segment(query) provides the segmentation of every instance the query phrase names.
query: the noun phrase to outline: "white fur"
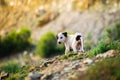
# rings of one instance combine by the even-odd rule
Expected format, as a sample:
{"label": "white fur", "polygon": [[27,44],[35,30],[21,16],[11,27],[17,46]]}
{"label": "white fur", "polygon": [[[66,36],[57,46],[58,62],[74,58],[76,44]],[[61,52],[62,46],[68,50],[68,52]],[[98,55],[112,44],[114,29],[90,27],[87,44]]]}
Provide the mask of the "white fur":
{"label": "white fur", "polygon": [[[60,43],[64,43],[66,50],[65,48],[65,53],[69,52],[71,48],[72,50],[73,48],[74,53],[76,53],[80,51],[84,52],[84,38],[82,34],[77,32],[77,33],[70,35],[67,34],[67,37],[64,36],[62,32],[61,32],[56,36],[58,37],[57,42]],[[76,37],[79,35],[81,35],[80,40],[76,41]],[[76,45],[79,43],[77,42],[81,42],[81,47],[79,44],[79,49],[76,48]],[[61,38],[62,36],[62,40]]]}

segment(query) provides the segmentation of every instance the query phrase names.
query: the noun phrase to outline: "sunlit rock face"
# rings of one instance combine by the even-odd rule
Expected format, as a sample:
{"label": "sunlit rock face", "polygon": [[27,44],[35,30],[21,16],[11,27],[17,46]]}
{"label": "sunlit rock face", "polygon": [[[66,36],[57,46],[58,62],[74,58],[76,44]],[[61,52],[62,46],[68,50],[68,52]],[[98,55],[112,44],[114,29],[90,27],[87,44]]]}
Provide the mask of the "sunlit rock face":
{"label": "sunlit rock face", "polygon": [[[104,28],[110,26],[114,24],[115,22],[120,21],[120,10],[110,10],[112,11],[107,12],[109,11],[105,12],[99,11],[80,11],[82,12],[76,11],[72,11],[61,13],[56,19],[52,21],[41,29],[36,30],[34,31],[32,36],[33,36],[34,39],[40,38],[38,36],[39,36],[50,30],[57,33],[61,31],[76,32],[80,32],[85,35],[83,36],[86,38],[88,34],[90,35],[92,40],[96,43],[101,37],[103,34],[103,32]],[[37,36],[38,35],[35,34],[41,34]]]}

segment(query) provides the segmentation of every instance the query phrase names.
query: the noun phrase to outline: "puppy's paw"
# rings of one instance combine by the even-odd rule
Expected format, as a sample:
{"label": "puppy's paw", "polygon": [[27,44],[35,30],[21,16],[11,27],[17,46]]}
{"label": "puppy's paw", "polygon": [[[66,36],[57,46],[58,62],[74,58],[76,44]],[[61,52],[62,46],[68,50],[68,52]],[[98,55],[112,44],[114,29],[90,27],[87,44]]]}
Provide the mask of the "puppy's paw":
{"label": "puppy's paw", "polygon": [[84,50],[80,50],[80,52],[85,53],[85,51]]}

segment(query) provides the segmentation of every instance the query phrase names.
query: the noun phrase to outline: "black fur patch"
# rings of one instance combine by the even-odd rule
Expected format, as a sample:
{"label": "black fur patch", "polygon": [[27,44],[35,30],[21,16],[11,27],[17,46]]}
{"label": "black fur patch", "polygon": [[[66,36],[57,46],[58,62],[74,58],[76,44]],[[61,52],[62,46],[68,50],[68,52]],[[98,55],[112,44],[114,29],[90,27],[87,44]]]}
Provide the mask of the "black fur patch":
{"label": "black fur patch", "polygon": [[62,34],[66,37],[67,37],[67,32],[63,32]]}
{"label": "black fur patch", "polygon": [[77,35],[76,40],[76,41],[80,40],[81,35]]}

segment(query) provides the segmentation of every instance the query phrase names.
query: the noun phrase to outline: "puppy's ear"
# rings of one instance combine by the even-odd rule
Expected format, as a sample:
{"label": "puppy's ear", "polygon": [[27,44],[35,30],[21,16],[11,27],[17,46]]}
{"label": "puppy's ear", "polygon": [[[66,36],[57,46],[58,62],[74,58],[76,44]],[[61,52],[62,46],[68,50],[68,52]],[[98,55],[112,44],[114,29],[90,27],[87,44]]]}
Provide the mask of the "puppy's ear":
{"label": "puppy's ear", "polygon": [[62,34],[66,37],[67,37],[67,32],[63,32]]}

